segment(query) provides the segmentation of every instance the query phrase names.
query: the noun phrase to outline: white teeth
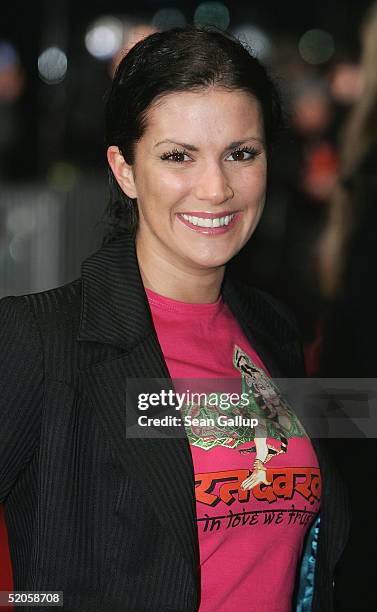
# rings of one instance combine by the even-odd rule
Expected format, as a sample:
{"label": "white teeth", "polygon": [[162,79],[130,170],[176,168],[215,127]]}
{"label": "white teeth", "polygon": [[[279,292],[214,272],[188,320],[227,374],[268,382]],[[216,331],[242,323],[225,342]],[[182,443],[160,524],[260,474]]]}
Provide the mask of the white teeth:
{"label": "white teeth", "polygon": [[193,215],[182,214],[183,218],[188,221],[192,224],[201,227],[215,228],[218,227],[227,226],[233,218],[234,214],[218,218],[204,218],[192,216]]}

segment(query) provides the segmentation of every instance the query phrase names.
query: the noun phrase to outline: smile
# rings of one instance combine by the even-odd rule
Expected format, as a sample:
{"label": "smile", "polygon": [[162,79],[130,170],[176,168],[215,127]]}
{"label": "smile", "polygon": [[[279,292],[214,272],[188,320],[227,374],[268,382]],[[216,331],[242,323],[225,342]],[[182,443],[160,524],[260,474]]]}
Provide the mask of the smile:
{"label": "smile", "polygon": [[198,213],[201,216],[186,214],[188,213],[181,213],[176,216],[180,219],[179,220],[192,230],[208,234],[217,234],[226,232],[234,225],[239,216],[234,213],[221,216],[218,215]]}
{"label": "smile", "polygon": [[197,226],[204,227],[216,227],[225,226],[229,225],[230,221],[234,216],[234,214],[222,217],[212,218],[202,218],[190,215],[182,214],[182,216],[184,219]]}

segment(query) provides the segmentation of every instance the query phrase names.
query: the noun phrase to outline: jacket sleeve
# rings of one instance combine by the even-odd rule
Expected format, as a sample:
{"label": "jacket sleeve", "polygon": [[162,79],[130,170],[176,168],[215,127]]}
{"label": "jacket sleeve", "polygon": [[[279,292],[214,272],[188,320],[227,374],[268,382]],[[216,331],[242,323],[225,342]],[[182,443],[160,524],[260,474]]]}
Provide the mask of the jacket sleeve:
{"label": "jacket sleeve", "polygon": [[31,459],[38,443],[40,429],[44,380],[43,356],[40,335],[33,315],[24,296],[9,296],[0,300],[0,503],[4,502],[22,471]]}

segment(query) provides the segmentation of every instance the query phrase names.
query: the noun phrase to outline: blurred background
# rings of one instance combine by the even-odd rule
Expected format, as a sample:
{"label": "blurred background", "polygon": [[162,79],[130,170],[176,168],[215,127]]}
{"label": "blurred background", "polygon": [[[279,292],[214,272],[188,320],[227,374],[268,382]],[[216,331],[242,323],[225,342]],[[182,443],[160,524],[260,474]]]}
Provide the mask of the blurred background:
{"label": "blurred background", "polygon": [[257,233],[235,268],[235,273],[245,281],[267,289],[287,302],[295,311],[307,346],[313,341],[321,305],[321,297],[313,268],[313,251],[326,218],[328,202],[337,176],[338,164],[337,139],[340,126],[359,93],[360,23],[370,2],[364,0],[303,3],[290,0],[280,3],[268,0],[220,2],[141,0],[137,2],[60,0],[23,3],[15,0],[3,11],[0,30],[0,296],[39,291],[68,282],[78,276],[82,259],[98,247],[104,229],[100,219],[107,199],[106,159],[103,144],[103,119],[104,97],[117,61],[137,40],[151,32],[189,23],[212,23],[244,40],[269,68],[282,91],[288,128],[280,143],[272,170],[270,196],[264,217]]}
{"label": "blurred background", "polygon": [[[377,333],[374,314],[377,308],[376,255],[377,219],[373,204],[377,202],[376,157],[366,155],[377,140],[377,27],[365,33],[372,3],[368,0],[299,2],[292,0],[234,0],[226,2],[201,2],[190,0],[139,0],[135,3],[116,0],[41,0],[30,3],[15,0],[3,6],[0,27],[0,297],[41,291],[69,282],[80,275],[80,262],[100,246],[105,227],[102,217],[107,203],[107,173],[103,134],[104,99],[117,63],[133,44],[151,32],[191,23],[211,23],[243,40],[269,69],[281,92],[287,126],[276,149],[270,172],[269,196],[261,224],[247,246],[231,265],[234,274],[245,282],[266,289],[291,307],[298,321],[304,343],[308,375],[347,376],[350,363],[359,376],[377,376],[375,352]],[[365,541],[372,542],[359,507],[363,505],[359,492],[367,489],[375,472],[375,440],[369,440],[373,445],[337,447],[338,462],[346,478],[350,471],[356,477],[355,458],[371,468],[357,477],[358,489],[349,481],[359,533],[356,528],[340,576],[337,598],[340,610],[353,609],[365,588],[371,591],[376,569],[364,555]],[[349,267],[343,265],[344,293],[336,292],[345,245],[356,225],[360,229]],[[351,185],[354,177],[367,176],[368,196],[358,194],[357,204],[338,186]],[[350,122],[356,127],[352,135],[342,140],[343,130]],[[370,207],[362,218],[357,210],[369,197]],[[360,346],[346,344],[351,336],[361,339]],[[350,311],[357,312],[357,322],[347,319]],[[366,67],[366,44],[369,52],[369,74]],[[330,260],[321,261],[322,253],[330,253]],[[345,149],[356,163],[347,163]],[[367,284],[370,289],[366,300],[362,294]],[[364,316],[366,301],[369,305],[368,316]]]}
{"label": "blurred background", "polygon": [[100,220],[107,201],[106,159],[103,144],[103,119],[104,97],[119,58],[141,37],[151,32],[189,23],[212,23],[244,40],[268,67],[282,92],[288,128],[282,137],[272,169],[270,196],[261,226],[235,267],[235,273],[247,282],[267,289],[287,302],[298,317],[306,346],[313,342],[322,302],[313,265],[313,253],[327,214],[328,203],[338,172],[337,140],[339,129],[360,91],[359,57],[360,53],[359,27],[369,0],[300,2],[289,0],[283,3],[268,0],[220,2],[197,2],[190,0],[140,0],[136,3],[113,0],[102,1],[44,0],[28,3],[15,0],[3,8],[0,32],[0,296],[40,291],[68,282],[79,276],[81,260],[99,247],[104,228]]}

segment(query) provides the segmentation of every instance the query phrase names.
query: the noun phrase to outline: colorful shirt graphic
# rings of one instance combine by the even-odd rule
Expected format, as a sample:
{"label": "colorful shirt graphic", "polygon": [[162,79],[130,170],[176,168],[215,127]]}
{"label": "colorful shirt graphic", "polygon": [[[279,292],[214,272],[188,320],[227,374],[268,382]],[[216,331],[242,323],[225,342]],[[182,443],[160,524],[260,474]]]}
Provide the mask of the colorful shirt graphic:
{"label": "colorful shirt graphic", "polygon": [[[206,379],[204,387],[208,389],[208,379],[214,379],[212,391],[220,397],[228,390],[226,382],[232,380],[243,400],[227,406],[203,401],[183,406],[182,416],[190,416],[190,424],[186,426],[195,472],[196,507],[201,569],[201,597],[200,612],[290,612],[297,566],[301,556],[305,533],[319,511],[320,505],[321,478],[317,457],[303,427],[272,381],[263,363],[248,342],[237,322],[221,298],[214,304],[188,304],[160,296],[147,290],[153,318],[161,346],[172,378]],[[254,419],[259,425],[252,427],[247,424]]]}

